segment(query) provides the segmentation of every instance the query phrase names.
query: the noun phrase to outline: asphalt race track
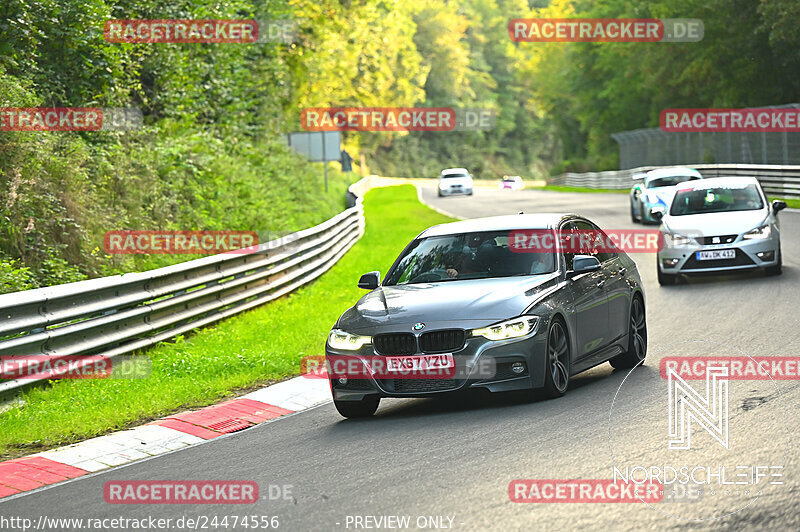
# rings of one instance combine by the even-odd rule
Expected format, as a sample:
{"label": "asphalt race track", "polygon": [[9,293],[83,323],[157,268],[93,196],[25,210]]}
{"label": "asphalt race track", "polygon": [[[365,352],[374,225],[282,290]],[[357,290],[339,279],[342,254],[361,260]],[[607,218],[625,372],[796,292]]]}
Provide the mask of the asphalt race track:
{"label": "asphalt race track", "polygon": [[[731,381],[730,420],[731,447],[727,450],[699,430],[694,439],[708,463],[782,464],[782,485],[772,486],[742,510],[742,493],[705,495],[693,502],[629,503],[514,503],[509,500],[508,485],[514,479],[612,479],[612,448],[616,461],[661,466],[667,414],[666,382],[659,374],[659,360],[666,355],[745,355],[755,357],[797,356],[800,351],[800,212],[781,212],[784,274],[776,278],[756,274],[702,278],[663,288],[657,286],[654,255],[634,255],[645,283],[650,348],[645,367],[632,371],[614,371],[607,363],[574,378],[564,398],[536,402],[521,396],[473,396],[443,400],[384,400],[375,417],[365,420],[343,420],[329,404],[187,449],[82,478],[0,503],[0,515],[30,517],[165,517],[227,515],[279,516],[281,530],[355,530],[355,516],[410,516],[411,529],[428,522],[458,530],[586,530],[741,529],[800,530],[797,424],[800,419],[800,388],[797,378],[772,381]],[[473,197],[437,198],[433,188],[422,190],[425,201],[456,216],[474,217],[525,212],[578,212],[606,228],[642,228],[631,222],[626,194],[575,194],[538,191],[506,191],[477,188]],[[259,484],[263,500],[248,506],[109,505],[103,499],[103,485],[110,480],[252,480]],[[269,485],[292,485],[290,500],[269,500]],[[386,269],[388,265],[364,265],[364,271]],[[688,521],[726,514],[731,514],[718,520]],[[375,521],[359,521],[374,527]]]}

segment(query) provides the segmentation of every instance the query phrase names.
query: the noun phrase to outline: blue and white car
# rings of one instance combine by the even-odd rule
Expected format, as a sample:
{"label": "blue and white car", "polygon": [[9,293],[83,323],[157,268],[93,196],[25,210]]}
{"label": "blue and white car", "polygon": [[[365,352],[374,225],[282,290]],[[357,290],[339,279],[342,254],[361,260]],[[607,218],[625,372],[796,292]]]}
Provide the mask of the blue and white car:
{"label": "blue and white car", "polygon": [[778,213],[787,206],[784,201],[774,200],[771,205],[755,177],[719,177],[678,186],[669,211],[662,216],[659,210],[655,216],[662,219],[660,230],[663,235],[663,248],[657,253],[657,268],[658,280],[661,285],[673,285],[680,275],[691,275],[709,273],[719,274],[740,271],[762,270],[768,275],[780,275],[782,268],[782,262]]}
{"label": "blue and white car", "polygon": [[675,185],[688,181],[702,179],[702,175],[697,170],[683,167],[669,167],[652,170],[648,172],[634,175],[632,179],[641,181],[633,186],[630,195],[630,202],[631,218],[634,223],[658,223],[657,219],[653,217],[652,212],[656,209],[663,214],[667,212],[675,192]]}

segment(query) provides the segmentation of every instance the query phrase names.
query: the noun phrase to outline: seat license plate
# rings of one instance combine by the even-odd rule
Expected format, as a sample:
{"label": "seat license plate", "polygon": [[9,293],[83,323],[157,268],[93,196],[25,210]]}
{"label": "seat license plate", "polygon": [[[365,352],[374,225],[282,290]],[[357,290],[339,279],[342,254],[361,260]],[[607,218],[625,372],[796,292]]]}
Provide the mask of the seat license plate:
{"label": "seat license plate", "polygon": [[721,250],[698,251],[696,255],[697,260],[717,260],[734,259],[736,256],[735,250],[731,249],[723,249]]}

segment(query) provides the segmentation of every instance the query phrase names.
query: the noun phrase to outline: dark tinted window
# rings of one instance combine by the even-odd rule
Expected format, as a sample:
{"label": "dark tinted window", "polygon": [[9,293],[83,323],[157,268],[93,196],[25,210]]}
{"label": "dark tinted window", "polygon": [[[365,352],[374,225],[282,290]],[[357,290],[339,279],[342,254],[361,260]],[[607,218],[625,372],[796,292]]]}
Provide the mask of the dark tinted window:
{"label": "dark tinted window", "polygon": [[510,230],[487,232],[458,234],[424,238],[417,241],[406,251],[397,264],[387,275],[384,285],[391,285],[454,281],[460,280],[532,275],[555,271],[554,253],[545,252],[531,253],[512,252],[509,243]]}
{"label": "dark tinted window", "polygon": [[649,181],[646,186],[648,188],[655,188],[672,186],[676,185],[680,183],[700,179],[696,176],[666,176],[664,177],[656,178]]}
{"label": "dark tinted window", "polygon": [[672,203],[670,214],[674,216],[734,211],[757,210],[765,207],[757,185],[753,184],[734,186],[721,186],[710,188],[703,188],[695,190],[679,190]]}
{"label": "dark tinted window", "polygon": [[[603,235],[602,241],[609,241],[604,232],[592,224],[584,221],[577,221],[575,224],[580,231],[586,231],[597,232]],[[616,257],[616,253],[603,252],[597,249],[590,249],[585,253],[596,257],[600,263],[602,263],[615,257]]]}

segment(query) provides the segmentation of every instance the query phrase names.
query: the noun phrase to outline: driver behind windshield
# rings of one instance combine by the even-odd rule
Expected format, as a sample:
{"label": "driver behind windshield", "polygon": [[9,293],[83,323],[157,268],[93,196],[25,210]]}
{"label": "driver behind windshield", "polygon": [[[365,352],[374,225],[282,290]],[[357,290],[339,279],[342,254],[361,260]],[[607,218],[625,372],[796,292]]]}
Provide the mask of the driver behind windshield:
{"label": "driver behind windshield", "polygon": [[494,239],[481,234],[476,234],[468,236],[468,245],[463,246],[462,252],[454,257],[453,262],[447,267],[446,272],[450,278],[457,278],[462,275],[487,271],[490,264],[495,253],[496,243]]}
{"label": "driver behind windshield", "polygon": [[[521,275],[546,273],[552,271],[552,257],[547,253],[513,253],[507,245],[507,237],[503,237],[506,245],[499,245],[498,241],[501,237],[482,237],[478,235],[472,235],[469,242],[470,246],[465,246],[459,262],[447,268],[446,273],[451,278],[467,277],[472,273],[485,272],[495,276]],[[478,249],[471,249],[476,244]]]}
{"label": "driver behind windshield", "polygon": [[418,240],[404,254],[395,268],[387,274],[385,285],[409,284],[528,275],[552,272],[554,268],[554,255],[548,252],[536,253],[516,253],[511,250],[509,244],[509,231],[499,231],[435,236]]}

